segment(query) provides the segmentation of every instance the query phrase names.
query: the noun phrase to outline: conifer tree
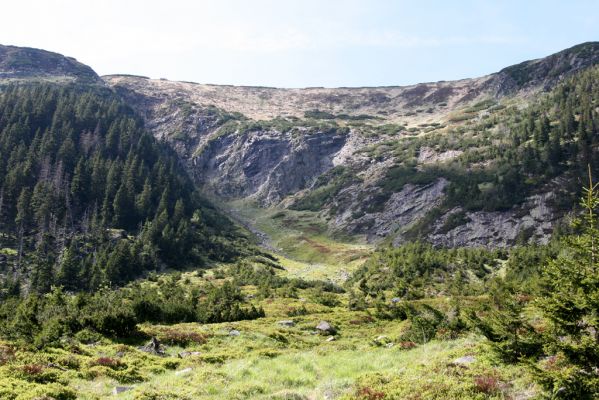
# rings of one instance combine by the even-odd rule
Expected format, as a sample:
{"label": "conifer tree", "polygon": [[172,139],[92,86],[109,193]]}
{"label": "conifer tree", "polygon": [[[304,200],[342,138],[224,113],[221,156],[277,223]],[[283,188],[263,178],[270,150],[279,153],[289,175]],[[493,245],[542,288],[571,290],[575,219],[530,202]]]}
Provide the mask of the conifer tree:
{"label": "conifer tree", "polygon": [[589,186],[584,189],[584,195],[581,202],[584,212],[583,216],[575,225],[582,231],[578,235],[567,237],[562,251],[556,259],[549,262],[544,271],[547,288],[544,296],[538,301],[538,305],[549,322],[551,330],[544,336],[546,351],[550,354],[558,354],[564,362],[564,368],[557,373],[550,371],[545,373],[545,377],[552,390],[561,392],[562,396],[579,399],[592,398],[599,396],[599,314],[599,232],[596,211],[599,204],[598,184],[594,184],[590,178]]}

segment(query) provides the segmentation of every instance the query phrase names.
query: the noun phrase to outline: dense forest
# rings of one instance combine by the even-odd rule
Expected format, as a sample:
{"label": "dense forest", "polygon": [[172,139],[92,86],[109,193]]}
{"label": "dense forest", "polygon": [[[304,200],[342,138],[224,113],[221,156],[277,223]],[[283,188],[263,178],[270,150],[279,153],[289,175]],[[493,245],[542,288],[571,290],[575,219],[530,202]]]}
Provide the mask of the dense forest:
{"label": "dense forest", "polygon": [[8,86],[0,94],[0,177],[0,272],[3,276],[3,295],[16,295],[21,290],[42,293],[48,292],[53,284],[69,291],[93,290],[106,286],[118,286],[148,271],[206,265],[211,260],[230,260],[242,251],[243,237],[230,222],[200,197],[173,152],[146,132],[140,119],[118,98],[107,90],[90,87],[33,84]]}
{"label": "dense forest", "polygon": [[[437,135],[403,138],[388,146],[396,162],[377,183],[377,196],[365,207],[372,212],[407,183],[424,184],[446,177],[445,197],[424,220],[411,227],[413,240],[392,247],[387,241],[351,257],[342,280],[305,280],[300,273],[321,272],[327,278],[326,263],[303,264],[282,252],[279,256],[258,250],[247,234],[200,195],[171,145],[157,140],[146,130],[142,120],[121,97],[106,87],[33,83],[3,86],[0,91],[0,388],[1,397],[28,385],[44,392],[56,384],[61,394],[48,398],[73,399],[77,396],[69,387],[110,378],[112,383],[140,384],[187,362],[196,369],[192,356],[201,357],[202,372],[226,364],[227,360],[247,358],[253,366],[263,359],[274,364],[288,352],[313,350],[314,360],[327,352],[357,355],[392,353],[394,358],[426,344],[450,343],[450,358],[431,368],[433,375],[454,383],[452,398],[511,398],[497,371],[526,371],[545,398],[593,399],[599,397],[599,286],[596,243],[598,234],[599,178],[598,135],[599,67],[575,75],[525,107],[507,107],[488,100],[471,108],[491,110],[475,123]],[[529,243],[526,236],[511,248],[442,248],[420,240],[442,214],[460,208],[444,222],[447,231],[465,222],[466,211],[507,211],[546,189],[554,190],[553,208],[572,217],[556,228],[547,244]],[[318,178],[311,193],[299,196],[289,208],[303,217],[318,212],[346,187],[362,180],[350,167],[337,166]],[[351,399],[381,399],[408,381],[396,367],[392,374],[368,376]],[[443,149],[465,150],[455,159],[429,167],[415,164],[417,149],[434,144]],[[311,245],[323,254],[340,244],[327,236],[321,245],[306,234],[297,247]],[[220,130],[250,130],[268,123],[233,119]],[[363,358],[352,359],[360,372],[341,372],[345,395],[350,379],[360,381]],[[222,386],[235,383],[212,371],[196,379],[217,379]],[[330,120],[336,116],[316,111],[305,114],[307,118]],[[244,388],[243,396],[267,393],[268,387]],[[350,128],[314,122],[313,130]],[[274,120],[270,127],[292,129],[292,123]],[[148,350],[141,343],[158,343],[158,338],[168,345]],[[310,360],[301,368],[322,375]],[[307,227],[326,237],[324,230],[307,221]],[[313,384],[288,378],[287,386]],[[472,379],[465,397],[459,384]],[[469,357],[467,362],[455,364],[457,355]],[[344,363],[334,358],[328,369]],[[426,380],[424,390],[436,386]],[[341,118],[356,122],[368,118]],[[298,364],[295,352],[290,362]],[[580,205],[573,199],[582,194]]]}

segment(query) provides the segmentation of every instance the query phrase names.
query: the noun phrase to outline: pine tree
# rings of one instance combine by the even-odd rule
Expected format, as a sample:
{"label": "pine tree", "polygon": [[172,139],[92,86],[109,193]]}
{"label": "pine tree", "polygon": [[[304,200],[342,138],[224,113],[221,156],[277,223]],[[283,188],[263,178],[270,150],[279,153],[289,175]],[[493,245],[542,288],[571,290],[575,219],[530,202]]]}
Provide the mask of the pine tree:
{"label": "pine tree", "polygon": [[87,171],[84,158],[82,156],[79,160],[75,168],[72,179],[70,189],[74,200],[77,205],[82,205],[86,203],[88,197],[89,183],[90,179]]}
{"label": "pine tree", "polygon": [[148,212],[150,211],[152,204],[152,194],[151,185],[148,177],[145,182],[143,188],[142,192],[140,194],[137,198],[136,203],[136,207],[138,215],[148,217]]}
{"label": "pine tree", "polygon": [[57,284],[62,286],[66,291],[77,291],[81,290],[81,283],[79,279],[80,267],[80,262],[78,258],[76,249],[74,245],[70,245],[64,252],[61,258],[56,279]]}
{"label": "pine tree", "polygon": [[596,210],[599,205],[599,184],[593,184],[590,179],[589,187],[585,188],[584,195],[581,204],[585,212],[583,216],[576,224],[582,231],[580,235],[565,238],[564,249],[556,259],[549,262],[544,271],[547,290],[543,297],[537,303],[550,323],[551,332],[544,336],[546,350],[551,354],[558,354],[564,358],[568,367],[558,373],[552,371],[546,372],[546,377],[551,390],[556,391],[561,390],[563,398],[591,399],[599,396],[599,329],[599,268],[598,261],[599,231]]}

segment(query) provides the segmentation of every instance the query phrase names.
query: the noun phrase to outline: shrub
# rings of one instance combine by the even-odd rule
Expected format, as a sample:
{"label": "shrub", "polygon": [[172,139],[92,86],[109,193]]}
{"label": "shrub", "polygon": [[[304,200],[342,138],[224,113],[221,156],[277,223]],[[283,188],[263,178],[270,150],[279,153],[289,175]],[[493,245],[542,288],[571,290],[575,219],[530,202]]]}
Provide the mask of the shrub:
{"label": "shrub", "polygon": [[402,335],[402,340],[406,341],[410,341],[418,343],[425,343],[435,338],[438,330],[446,320],[445,315],[438,310],[425,304],[417,306],[410,306],[407,310],[408,318],[410,322],[410,329]]}
{"label": "shrub", "polygon": [[18,395],[18,399],[29,400],[75,400],[77,397],[76,392],[72,389],[58,383],[51,383],[44,385],[35,387],[19,396]]}
{"label": "shrub", "polygon": [[185,347],[190,344],[202,344],[206,343],[208,336],[197,332],[188,332],[182,331],[175,329],[167,329],[167,330],[160,332],[157,336],[160,341],[172,345],[176,345]]}
{"label": "shrub", "polygon": [[43,365],[39,364],[26,364],[14,370],[14,376],[30,382],[33,382],[43,384],[47,383],[56,382],[58,378],[57,372],[51,370]]}
{"label": "shrub", "polygon": [[6,345],[2,345],[1,347],[0,345],[0,366],[9,363],[9,362],[14,360],[15,358],[16,351],[14,347]]}
{"label": "shrub", "polygon": [[313,301],[319,304],[329,307],[333,307],[338,306],[340,302],[335,294],[326,292],[319,291],[316,288],[313,292],[312,297]]}
{"label": "shrub", "polygon": [[116,370],[126,368],[126,364],[123,363],[119,360],[114,358],[108,357],[100,357],[89,363],[93,366],[101,366]]}
{"label": "shrub", "polygon": [[293,307],[289,307],[286,312],[286,315],[290,317],[302,316],[310,314],[309,313],[309,312],[305,306],[305,305],[300,306],[302,307],[297,308]]}
{"label": "shrub", "polygon": [[365,387],[358,389],[358,390],[356,394],[357,398],[363,400],[379,400],[383,399],[387,396],[384,392],[378,391],[369,387]]}
{"label": "shrub", "polygon": [[102,335],[88,328],[85,328],[75,334],[75,339],[84,344],[88,344],[95,343],[101,340],[102,339]]}
{"label": "shrub", "polygon": [[476,390],[487,395],[492,395],[498,393],[500,389],[500,381],[496,376],[492,375],[479,375],[474,378],[474,385]]}

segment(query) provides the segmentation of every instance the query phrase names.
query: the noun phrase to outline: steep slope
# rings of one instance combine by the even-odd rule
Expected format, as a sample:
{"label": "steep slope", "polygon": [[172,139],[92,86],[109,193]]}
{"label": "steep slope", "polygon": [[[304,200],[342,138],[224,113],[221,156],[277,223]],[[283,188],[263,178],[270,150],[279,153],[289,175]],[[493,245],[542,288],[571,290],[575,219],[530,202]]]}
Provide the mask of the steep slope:
{"label": "steep slope", "polygon": [[490,86],[495,89],[497,95],[506,95],[513,94],[519,91],[528,90],[549,90],[564,78],[595,64],[599,58],[599,47],[596,41],[595,42],[583,43],[541,59],[527,61],[505,68],[493,75]]}
{"label": "steep slope", "polygon": [[133,111],[109,90],[92,86],[29,83],[5,86],[0,91],[0,155],[0,209],[0,282],[9,291],[23,289],[45,293],[54,285],[61,285],[69,291],[94,290],[104,286],[120,285],[147,272],[168,268],[200,267],[212,261],[232,259],[245,250],[245,238],[230,221],[197,195],[192,182],[173,151],[157,142],[143,127],[142,122]]}
{"label": "steep slope", "polygon": [[[539,60],[528,61],[481,78],[422,84],[405,87],[283,89],[208,85],[125,76],[106,76],[105,81],[125,97],[144,117],[156,137],[169,140],[205,191],[224,200],[249,199],[265,207],[277,206],[317,212],[328,224],[331,231],[362,235],[375,242],[387,239],[396,243],[423,237],[438,245],[455,246],[483,245],[504,246],[520,241],[546,241],[563,212],[556,204],[573,189],[564,189],[564,182],[573,182],[571,165],[578,156],[569,150],[572,138],[562,137],[552,144],[571,155],[563,159],[547,158],[546,142],[531,140],[536,129],[551,137],[564,118],[554,107],[558,99],[545,94],[569,77],[575,77],[599,62],[599,42],[579,45]],[[530,167],[530,160],[537,159],[552,172],[548,173]],[[513,169],[501,154],[517,154],[517,164]],[[550,130],[540,127],[543,115],[549,115]],[[577,120],[582,106],[578,104],[573,112]],[[519,143],[511,139],[524,131]]]}
{"label": "steep slope", "polygon": [[31,79],[62,82],[69,81],[75,81],[81,83],[91,83],[102,84],[102,80],[99,77],[90,67],[79,62],[73,58],[64,56],[60,54],[38,49],[21,47],[0,45],[0,82],[26,80],[33,80]]}

